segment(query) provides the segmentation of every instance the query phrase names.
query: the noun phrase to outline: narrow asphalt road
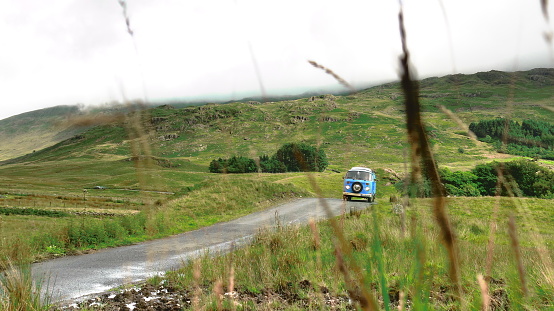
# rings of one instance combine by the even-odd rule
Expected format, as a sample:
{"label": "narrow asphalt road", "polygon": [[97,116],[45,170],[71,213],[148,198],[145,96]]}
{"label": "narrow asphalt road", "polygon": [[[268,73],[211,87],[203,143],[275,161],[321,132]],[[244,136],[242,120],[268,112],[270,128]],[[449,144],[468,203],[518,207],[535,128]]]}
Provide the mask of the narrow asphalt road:
{"label": "narrow asphalt road", "polygon": [[[65,257],[38,263],[32,265],[32,272],[34,280],[42,280],[43,288],[51,295],[54,301],[64,301],[102,292],[115,287],[130,283],[144,280],[152,276],[177,268],[184,262],[207,251],[212,252],[227,251],[234,245],[239,245],[250,241],[251,237],[261,228],[275,226],[277,220],[283,225],[307,223],[310,218],[323,218],[327,215],[320,201],[316,197],[297,200],[245,216],[238,219],[189,232],[157,240],[150,241],[134,245],[102,250],[91,254]],[[334,215],[338,215],[344,211],[367,208],[368,203],[362,202],[344,202],[339,199],[324,199]]]}

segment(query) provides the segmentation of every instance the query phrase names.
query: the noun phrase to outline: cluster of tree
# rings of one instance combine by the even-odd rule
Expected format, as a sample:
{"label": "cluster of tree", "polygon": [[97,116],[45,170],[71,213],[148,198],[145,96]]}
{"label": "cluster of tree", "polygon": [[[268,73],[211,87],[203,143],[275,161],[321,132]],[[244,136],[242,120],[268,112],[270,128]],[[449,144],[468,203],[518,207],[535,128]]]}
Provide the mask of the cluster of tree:
{"label": "cluster of tree", "polygon": [[315,147],[304,143],[286,143],[273,155],[262,155],[257,160],[240,156],[234,156],[228,159],[220,159],[210,161],[209,171],[213,173],[246,173],[259,172],[276,173],[289,172],[312,171],[320,172],[326,169],[328,162],[325,152],[321,149]]}
{"label": "cluster of tree", "polygon": [[[475,123],[470,124],[469,129],[474,132],[479,139],[485,142],[494,144],[495,148],[501,152],[537,158],[554,159],[554,125],[545,122],[532,120],[525,120],[520,123],[508,119],[498,118],[497,119],[485,120]],[[505,145],[503,142],[505,138]]]}
{"label": "cluster of tree", "polygon": [[[508,196],[512,195],[523,197],[554,198],[554,172],[543,167],[534,162],[526,160],[518,160],[504,163],[498,162],[494,162],[478,165],[470,171],[452,171],[447,168],[441,168],[439,171],[442,183],[446,191],[446,194],[452,196],[493,196],[498,194],[504,196]],[[405,188],[405,182],[396,183],[397,190],[402,191],[406,188],[411,196],[429,197],[431,194],[430,182],[426,177],[421,185],[412,185]],[[499,184],[499,171],[505,180]]]}

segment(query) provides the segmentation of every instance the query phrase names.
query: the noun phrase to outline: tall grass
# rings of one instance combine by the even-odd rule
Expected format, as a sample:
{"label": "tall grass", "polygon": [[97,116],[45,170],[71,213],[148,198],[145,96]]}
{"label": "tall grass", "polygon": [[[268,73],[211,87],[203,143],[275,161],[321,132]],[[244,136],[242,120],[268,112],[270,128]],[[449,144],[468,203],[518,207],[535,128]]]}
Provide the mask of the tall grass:
{"label": "tall grass", "polygon": [[[256,177],[255,173],[247,177],[231,175],[205,182],[198,189],[165,201],[158,200],[144,205],[134,204],[130,207],[143,209],[130,214],[102,214],[101,204],[114,205],[120,204],[104,200],[96,200],[84,201],[82,209],[66,208],[73,213],[29,208],[5,208],[6,212],[22,214],[9,216],[10,221],[5,226],[1,217],[0,261],[9,258],[13,260],[30,262],[63,255],[78,254],[88,250],[125,245],[196,229],[249,214],[269,207],[280,202],[299,196],[308,196],[307,192],[288,183],[277,183]],[[58,205],[66,200],[58,199],[54,208],[65,210]],[[62,216],[53,221],[51,216]],[[125,211],[125,207],[118,207],[121,211]],[[88,202],[93,208],[86,208]]]}
{"label": "tall grass", "polygon": [[0,310],[7,311],[36,311],[49,310],[49,298],[42,295],[42,284],[38,283],[32,278],[29,265],[16,265],[11,262],[8,262],[0,267],[0,271],[4,271],[0,275]]}
{"label": "tall grass", "polygon": [[[335,229],[330,221],[314,222],[306,227],[263,229],[255,238],[253,244],[229,254],[217,257],[207,256],[167,275],[169,283],[176,288],[190,289],[192,284],[199,284],[197,288],[198,306],[208,306],[213,302],[212,287],[219,280],[225,292],[230,292],[231,282],[235,293],[233,300],[247,309],[260,308],[293,309],[347,309],[355,307],[392,310],[402,305],[413,310],[430,309],[444,310],[479,309],[483,306],[483,294],[488,298],[487,303],[495,310],[525,306],[531,309],[543,309],[554,306],[554,298],[550,294],[554,289],[544,278],[544,268],[536,268],[538,250],[528,243],[520,246],[521,261],[529,284],[527,296],[521,295],[521,284],[507,228],[496,233],[497,240],[490,274],[483,274],[487,256],[488,219],[474,217],[482,208],[493,209],[489,198],[481,198],[465,205],[462,197],[452,201],[456,207],[452,221],[459,234],[460,283],[462,290],[459,294],[449,275],[448,255],[441,241],[441,233],[432,214],[433,203],[430,199],[412,201],[412,207],[407,211],[412,231],[410,236],[402,234],[401,217],[390,208],[377,205],[360,213],[345,214],[337,221],[350,253],[337,249]],[[500,214],[507,219],[512,210],[509,206],[501,208]],[[547,219],[537,224],[545,228],[550,225]],[[521,239],[527,239],[533,234],[520,232]],[[364,300],[364,295],[370,295],[376,304]],[[538,202],[541,206],[548,206],[547,202]],[[359,266],[358,272],[353,269],[354,265]],[[232,281],[228,279],[233,269]],[[231,303],[227,294],[224,299]],[[547,250],[552,255],[553,248]]]}

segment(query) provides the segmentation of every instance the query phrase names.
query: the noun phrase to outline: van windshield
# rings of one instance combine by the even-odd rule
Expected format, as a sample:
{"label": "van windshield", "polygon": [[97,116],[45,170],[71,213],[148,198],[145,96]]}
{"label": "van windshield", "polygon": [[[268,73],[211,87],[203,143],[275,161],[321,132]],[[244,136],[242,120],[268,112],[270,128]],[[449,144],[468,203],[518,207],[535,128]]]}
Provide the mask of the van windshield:
{"label": "van windshield", "polygon": [[348,171],[346,175],[346,179],[369,180],[368,181],[370,180],[370,174],[369,172],[359,171]]}

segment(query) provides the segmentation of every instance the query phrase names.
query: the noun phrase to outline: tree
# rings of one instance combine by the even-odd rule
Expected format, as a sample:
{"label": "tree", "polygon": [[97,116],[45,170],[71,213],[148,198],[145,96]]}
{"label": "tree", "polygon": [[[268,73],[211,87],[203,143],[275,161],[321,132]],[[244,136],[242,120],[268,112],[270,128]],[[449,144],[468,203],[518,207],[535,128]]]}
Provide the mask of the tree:
{"label": "tree", "polygon": [[209,171],[213,173],[249,173],[261,171],[261,172],[274,173],[306,171],[316,171],[321,172],[327,167],[328,163],[327,158],[323,150],[303,143],[289,143],[284,145],[272,156],[265,155],[259,156],[259,165],[252,159],[240,156],[234,156],[228,159],[222,159],[212,160],[209,165]]}
{"label": "tree", "polygon": [[257,167],[255,161],[252,159],[240,156],[234,156],[229,159],[228,164],[226,168],[228,173],[250,173],[255,172],[257,171]]}
{"label": "tree", "polygon": [[304,143],[287,143],[278,150],[275,155],[276,160],[283,163],[287,171],[291,172],[308,171],[315,171],[320,172],[324,171],[328,164],[327,157],[323,150]]}
{"label": "tree", "polygon": [[263,155],[261,156],[260,157],[260,167],[262,172],[271,173],[281,173],[286,172],[286,168],[284,164],[276,159],[275,155],[271,157],[267,155]]}
{"label": "tree", "polygon": [[209,171],[212,173],[222,173],[223,171],[223,169],[226,165],[226,161],[220,158],[217,160],[212,160],[209,165]]}
{"label": "tree", "polygon": [[213,173],[251,173],[257,171],[257,167],[255,161],[251,159],[245,157],[239,156],[234,156],[229,159],[224,159],[212,160],[209,165],[209,171]]}
{"label": "tree", "polygon": [[444,185],[448,195],[459,196],[478,196],[481,194],[478,188],[477,180],[477,176],[471,172],[456,171],[454,172],[450,171],[447,167],[439,170],[441,181]]}
{"label": "tree", "polygon": [[496,191],[497,179],[497,170],[498,162],[491,162],[493,163],[481,164],[477,165],[471,172],[477,177],[476,182],[478,184],[477,188],[482,195],[488,196],[492,196],[496,195],[497,189]]}

